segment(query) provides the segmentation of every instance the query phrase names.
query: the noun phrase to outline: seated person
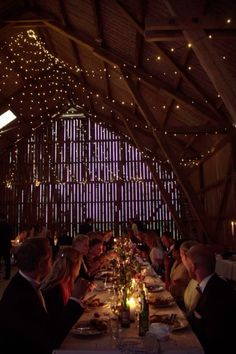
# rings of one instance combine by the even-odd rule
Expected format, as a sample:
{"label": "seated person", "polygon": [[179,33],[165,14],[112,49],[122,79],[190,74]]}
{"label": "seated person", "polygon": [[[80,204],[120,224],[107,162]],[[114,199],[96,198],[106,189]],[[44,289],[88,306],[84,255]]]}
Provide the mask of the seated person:
{"label": "seated person", "polygon": [[114,245],[113,238],[113,234],[112,230],[110,230],[105,232],[104,232],[102,236],[103,245],[104,247],[104,251],[108,251],[112,250],[112,249]]}
{"label": "seated person", "polygon": [[69,299],[72,295],[72,290],[73,290],[75,281],[78,275],[79,274],[82,256],[76,249],[71,246],[65,246],[60,249],[52,266],[50,273],[46,277],[42,283],[41,288],[46,305],[47,310],[51,315],[56,316],[63,310]]}
{"label": "seated person", "polygon": [[171,268],[175,260],[173,256],[172,251],[174,247],[175,241],[172,237],[170,232],[169,231],[165,231],[161,236],[161,241],[163,246],[164,252],[164,273],[163,280],[167,285],[170,281],[170,274]]}
{"label": "seated person", "polygon": [[68,234],[68,232],[66,228],[64,228],[61,235],[60,235],[58,239],[57,245],[60,249],[61,246],[72,245],[72,236],[71,238]]}
{"label": "seated person", "polygon": [[187,265],[189,273],[193,279],[195,279],[199,285],[199,290],[201,294],[200,298],[195,308],[188,317],[190,323],[192,328],[199,340],[206,354],[233,353],[235,345],[235,329],[236,307],[236,292],[226,281],[218,276],[215,272],[215,256],[211,249],[206,245],[200,244],[191,247],[187,253]]}
{"label": "seated person", "polygon": [[10,281],[4,292],[0,302],[0,344],[1,352],[5,354],[17,353],[21,352],[25,354],[50,354],[54,349],[59,347],[72,327],[77,321],[82,314],[84,310],[79,301],[86,293],[88,286],[87,282],[81,282],[78,288],[74,289],[73,296],[68,302],[64,309],[56,319],[45,310],[45,306],[40,288],[41,282],[50,271],[51,267],[51,249],[48,241],[46,237],[33,237],[26,239],[19,248],[17,254],[17,262],[19,270],[16,274]]}
{"label": "seated person", "polygon": [[88,255],[86,261],[87,266],[88,264],[88,272],[90,276],[94,276],[99,270],[105,266],[112,260],[117,257],[117,254],[113,251],[104,252],[104,248],[103,243],[104,242],[99,239],[92,239],[90,242]]}
{"label": "seated person", "polygon": [[170,280],[166,285],[167,290],[169,290],[171,294],[174,298],[179,306],[183,309],[184,297],[184,292],[189,282],[190,278],[188,271],[184,265],[181,259],[180,252],[180,245],[181,245],[183,241],[179,240],[175,242],[175,244],[173,250],[172,249],[173,256],[175,260],[170,272]]}
{"label": "seated person", "polygon": [[162,275],[164,271],[164,252],[160,241],[157,235],[152,231],[148,231],[150,232],[146,232],[146,242],[149,248],[149,257],[151,264],[153,268],[156,272],[157,274]]}
{"label": "seated person", "polygon": [[92,218],[88,218],[90,217],[86,218],[84,222],[79,225],[79,234],[88,234],[88,233],[93,231],[93,222]]}
{"label": "seated person", "polygon": [[89,236],[84,234],[78,234],[73,240],[72,246],[77,250],[78,250],[82,257],[80,270],[79,277],[81,277],[88,280],[92,280],[93,278],[94,277],[90,277],[88,271],[88,266],[86,263],[86,256],[88,255],[89,247]]}
{"label": "seated person", "polygon": [[[187,314],[194,310],[199,300],[200,296],[199,292],[197,289],[198,282],[194,279],[190,279],[190,280],[184,292],[184,308],[183,308]],[[198,242],[193,240],[188,240],[183,242],[180,246],[180,253],[181,259],[186,269],[187,269],[187,265],[186,256],[189,249],[194,246],[198,244]]]}

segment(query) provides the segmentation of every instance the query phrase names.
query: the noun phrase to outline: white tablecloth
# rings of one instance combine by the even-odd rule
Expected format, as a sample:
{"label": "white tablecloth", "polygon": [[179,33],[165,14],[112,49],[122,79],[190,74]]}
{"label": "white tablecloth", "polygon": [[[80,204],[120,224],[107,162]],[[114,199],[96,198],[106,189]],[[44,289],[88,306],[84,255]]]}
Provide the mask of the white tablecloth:
{"label": "white tablecloth", "polygon": [[[114,340],[109,333],[99,336],[82,338],[71,333],[70,333],[63,343],[60,349],[54,351],[54,354],[114,354],[121,353],[117,348]],[[204,354],[203,350],[198,340],[188,324],[187,327],[171,333],[170,338],[166,341],[161,342],[161,352],[164,354]],[[131,324],[130,328],[123,328],[120,333],[119,343],[126,343],[126,341],[131,340],[137,343],[143,341],[138,335],[137,322]],[[176,304],[175,304],[170,307],[157,309],[150,305],[150,314],[169,314],[174,313],[178,316],[186,321],[185,316]],[[94,309],[89,312],[84,313],[80,320],[82,321],[93,317],[94,312],[99,311],[101,318],[111,317],[111,313],[108,305],[103,307]],[[97,297],[101,298],[103,302],[108,300],[109,294],[104,292],[97,292]],[[160,292],[151,294],[150,296],[165,296],[169,297],[171,295],[166,291],[164,290]],[[135,343],[131,350],[129,348],[129,354],[142,353],[135,347]],[[160,284],[160,280],[159,278],[155,280]]]}
{"label": "white tablecloth", "polygon": [[227,279],[236,281],[236,261],[228,260],[223,259],[218,256],[217,258],[216,256],[216,273],[221,276]]}

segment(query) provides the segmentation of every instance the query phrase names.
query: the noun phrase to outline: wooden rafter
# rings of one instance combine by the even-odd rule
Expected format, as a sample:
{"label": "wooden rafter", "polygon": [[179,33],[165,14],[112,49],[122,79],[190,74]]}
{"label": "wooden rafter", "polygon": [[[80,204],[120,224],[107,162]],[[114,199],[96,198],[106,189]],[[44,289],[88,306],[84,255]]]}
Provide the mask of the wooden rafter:
{"label": "wooden rafter", "polygon": [[[154,50],[158,53],[173,66],[187,83],[200,95],[203,99],[208,101],[209,107],[212,110],[219,121],[222,121],[222,116],[211,101],[211,100],[206,94],[193,77],[191,77],[185,68],[181,66],[177,63],[166,49],[155,43],[151,43]],[[125,8],[120,2],[119,0],[112,0],[116,2],[119,7],[120,11],[122,11],[122,14],[126,16],[129,20],[135,27],[144,38],[145,36],[145,32],[144,30]]]}
{"label": "wooden rafter", "polygon": [[[229,142],[229,138],[228,135],[224,135],[218,142],[216,146],[212,149],[210,153],[209,153],[198,162],[198,165],[202,165],[209,159],[225,146]],[[198,167],[196,166],[189,171],[189,176],[194,172],[195,172]]]}
{"label": "wooden rafter", "polygon": [[[148,42],[163,42],[183,40],[184,38],[183,32],[180,30],[168,30],[170,31],[155,30],[151,31],[145,30],[145,40]],[[219,38],[230,38],[228,37],[236,38],[236,28],[234,29],[219,29],[221,30],[215,29],[209,30],[205,30],[207,36],[211,35],[213,37],[218,39]]]}
{"label": "wooden rafter", "polygon": [[203,67],[207,73],[211,81],[220,95],[226,107],[231,115],[233,125],[236,124],[236,109],[235,105],[236,97],[236,83],[233,77],[229,73],[221,58],[217,55],[207,36],[204,36],[204,31],[184,31],[184,35],[188,41],[192,41],[193,45],[192,47],[198,59]]}
{"label": "wooden rafter", "polygon": [[169,162],[175,175],[178,179],[183,191],[184,191],[186,198],[187,198],[202,231],[209,240],[211,239],[211,234],[206,224],[206,219],[204,210],[193,189],[187,178],[185,177],[183,173],[178,167],[175,159],[167,141],[163,134],[157,132],[152,126],[150,122],[152,121],[151,116],[152,114],[147,105],[140,94],[137,90],[131,79],[126,78],[127,74],[124,69],[120,68],[126,81],[128,87],[134,99],[142,112],[145,119],[147,123],[153,131],[153,135],[158,143],[166,158]]}
{"label": "wooden rafter", "polygon": [[[165,188],[159,176],[151,162],[150,159],[143,159],[145,163],[146,164],[147,164],[152,174],[153,178],[159,189],[161,193],[161,195],[163,199],[167,205],[170,212],[180,232],[182,233],[183,237],[188,236],[186,235],[185,234],[185,228],[173,204],[172,205],[172,200],[170,195]],[[142,151],[142,147],[139,140],[135,135],[134,131],[130,129],[130,128],[125,119],[123,117],[123,123],[129,134],[132,138],[136,146],[139,151]]]}
{"label": "wooden rafter", "polygon": [[[227,200],[229,195],[229,192],[232,180],[230,178],[226,178],[224,185],[222,189],[222,197],[220,203],[219,202],[218,215],[216,221],[214,230],[214,234],[217,235],[217,231],[219,227],[222,214],[223,210],[225,209]],[[230,163],[229,162],[228,167],[227,176],[230,176],[231,174],[232,168],[232,164]]]}
{"label": "wooden rafter", "polygon": [[[220,95],[226,107],[231,115],[232,124],[236,124],[236,109],[235,105],[236,97],[236,82],[229,73],[221,58],[217,55],[215,50],[212,45],[211,41],[206,34],[204,30],[203,24],[201,27],[193,30],[192,28],[182,28],[184,36],[188,42],[192,43],[192,48],[200,63],[207,73],[209,78],[213,84],[215,88]],[[176,1],[170,0],[166,0],[166,1],[171,9],[172,13],[174,13],[180,23],[185,24],[186,20],[182,13],[181,9],[178,5]],[[222,24],[223,22],[226,27],[227,25],[226,21],[221,18]],[[208,18],[209,23],[212,18]]]}
{"label": "wooden rafter", "polygon": [[[127,74],[131,74],[137,76],[135,77],[152,90],[157,93],[161,93],[176,100],[180,104],[185,105],[190,110],[194,112],[199,114],[204,115],[205,120],[213,122],[220,125],[217,117],[210,111],[201,105],[197,103],[192,104],[192,99],[187,97],[173,89],[167,84],[158,79],[151,76],[142,69],[140,68],[134,68],[134,66],[120,58],[116,55],[105,50],[101,48],[99,49],[95,49],[93,52],[96,56],[112,65],[117,65],[121,67],[125,67]],[[227,121],[223,121],[225,122],[221,122],[221,125],[228,126]]]}
{"label": "wooden rafter", "polygon": [[[205,15],[200,17],[194,17],[188,16],[188,18],[185,18],[184,22],[173,16],[165,19],[158,19],[158,21],[152,18],[147,18],[145,26],[145,31],[175,31],[192,30],[196,30],[203,29],[212,31],[217,30],[228,30],[226,31],[236,30],[235,22],[229,25],[225,22],[225,17],[221,16],[214,16],[214,18],[208,15],[208,16]],[[176,7],[179,6],[178,1],[174,0],[167,2],[171,3],[172,10],[175,2]]]}
{"label": "wooden rafter", "polygon": [[[59,3],[61,11],[61,15],[66,26],[66,27],[70,28],[70,23],[67,14],[65,3],[63,0],[59,0]],[[72,50],[78,66],[81,68],[82,68],[80,57],[77,47],[74,41],[71,40],[71,42]],[[81,78],[84,83],[86,82],[86,78],[83,70],[81,70],[80,75]],[[91,111],[95,110],[94,109],[93,104],[91,99],[89,96],[89,100]],[[55,53],[55,49],[54,47],[54,51]]]}
{"label": "wooden rafter", "polygon": [[194,112],[204,114],[205,119],[216,123],[220,121],[224,126],[228,125],[227,121],[219,113],[215,111],[214,113],[198,103],[192,104],[192,99],[185,96],[172,89],[169,85],[156,78],[150,77],[151,76],[139,67],[135,68],[132,64],[127,62],[122,58],[112,53],[105,49],[99,47],[98,43],[83,33],[69,29],[54,21],[53,20],[49,21],[48,20],[43,22],[49,28],[59,33],[69,39],[93,51],[93,54],[98,57],[102,60],[112,65],[125,66],[130,73],[135,74],[138,80],[142,80],[142,82],[154,91],[161,92],[169,97],[171,97],[181,104],[185,105],[189,109]]}
{"label": "wooden rafter", "polygon": [[[159,127],[158,126],[157,131],[167,134],[181,134],[185,135],[200,134],[226,134],[230,132],[232,128],[230,127],[224,127],[216,125],[211,125],[189,126],[179,126],[175,126]],[[127,109],[122,105],[117,102],[113,102],[105,97],[103,93],[96,88],[92,87],[90,84],[86,83],[75,76],[78,83],[89,93],[91,92],[92,94],[97,95],[102,99],[103,103],[113,110],[119,114],[124,116],[130,120],[134,123],[142,124],[139,130],[147,133],[152,132],[148,129],[144,128],[143,121],[139,119],[137,115],[132,113],[131,111]],[[75,75],[74,72],[71,73]]]}

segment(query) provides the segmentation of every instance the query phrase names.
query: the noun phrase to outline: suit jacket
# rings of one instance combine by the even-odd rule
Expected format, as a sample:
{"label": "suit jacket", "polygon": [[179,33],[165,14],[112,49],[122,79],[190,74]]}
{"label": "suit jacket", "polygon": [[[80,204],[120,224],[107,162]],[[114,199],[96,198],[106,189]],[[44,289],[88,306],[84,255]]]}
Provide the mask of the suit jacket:
{"label": "suit jacket", "polygon": [[65,305],[64,306],[63,293],[62,288],[60,284],[58,284],[53,287],[43,290],[42,291],[48,313],[52,316],[56,317],[60,316],[60,313],[65,310],[64,309]]}
{"label": "suit jacket", "polygon": [[7,253],[5,252],[9,252],[12,246],[11,243],[12,233],[12,229],[8,222],[3,220],[3,221],[0,222],[0,254],[3,255]]}
{"label": "suit jacket", "polygon": [[210,354],[235,353],[235,342],[236,302],[236,292],[228,283],[216,274],[214,274],[208,282],[204,290],[194,311],[189,315],[189,321],[193,330],[196,334],[204,349],[206,354]]}
{"label": "suit jacket", "polygon": [[0,350],[1,354],[13,354],[17,352],[21,352],[25,354],[47,354],[51,353],[53,349],[59,347],[71,328],[81,315],[83,313],[83,309],[76,301],[70,300],[64,309],[56,319],[48,313],[45,310],[36,291],[30,283],[18,273],[12,279],[6,289],[0,302]]}

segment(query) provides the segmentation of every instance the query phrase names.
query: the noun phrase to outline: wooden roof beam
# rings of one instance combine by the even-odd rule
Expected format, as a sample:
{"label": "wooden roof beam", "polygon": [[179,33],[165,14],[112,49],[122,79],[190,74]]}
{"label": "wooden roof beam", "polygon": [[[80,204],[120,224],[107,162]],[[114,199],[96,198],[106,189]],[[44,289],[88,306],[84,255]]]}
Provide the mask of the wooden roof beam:
{"label": "wooden roof beam", "polygon": [[[191,110],[204,114],[205,118],[212,121],[217,122],[219,121],[218,113],[214,113],[208,110],[204,107],[196,103],[193,105],[191,99],[176,92],[166,84],[157,79],[150,77],[150,74],[146,73],[140,68],[136,68],[130,63],[126,62],[121,58],[109,52],[108,50],[100,48],[94,40],[83,34],[73,31],[69,30],[57,23],[50,21],[45,21],[48,27],[64,36],[69,39],[73,40],[78,44],[84,46],[89,49],[93,50],[93,54],[98,57],[102,60],[113,65],[126,66],[126,68],[133,73],[134,72],[138,79],[142,79],[143,83],[147,85],[154,90],[157,91],[160,89],[166,94],[174,98],[180,103],[187,105]],[[225,118],[221,117],[221,124],[227,125]]]}
{"label": "wooden roof beam", "polygon": [[37,15],[35,19],[31,17],[30,19],[25,18],[17,19],[19,18],[14,19],[4,20],[0,21],[0,26],[2,25],[6,25],[10,24],[14,26],[23,25],[35,25],[39,24],[39,25],[44,21],[49,21],[53,19],[50,17],[43,17],[41,18]]}
{"label": "wooden roof beam", "polygon": [[[211,233],[206,224],[206,216],[203,207],[195,193],[193,188],[187,179],[177,165],[177,163],[166,139],[162,133],[158,133],[154,128],[153,130],[153,134],[160,147],[170,164],[174,173],[178,180],[190,204],[201,229],[205,237],[209,240],[211,239]],[[148,125],[152,128],[151,122],[152,118],[151,119],[152,114],[147,105],[133,83],[131,79],[126,78],[127,74],[124,69],[120,68],[123,74],[123,76],[132,95],[136,103],[139,107]]]}
{"label": "wooden roof beam", "polygon": [[[212,16],[208,15],[208,16],[205,15],[201,17],[192,17],[190,16],[182,22],[175,16],[165,19],[156,19],[152,17],[147,18],[145,22],[145,31],[175,31],[192,30],[196,30],[203,29],[211,31],[212,30],[235,30],[236,28],[235,23],[230,23],[230,25],[226,22],[224,16]],[[176,4],[176,7],[180,5],[174,0]],[[172,0],[171,6],[173,6],[173,2]]]}
{"label": "wooden roof beam", "polygon": [[189,42],[193,43],[192,48],[196,55],[203,68],[204,68],[208,75],[215,88],[220,95],[225,105],[231,116],[232,124],[236,125],[236,108],[235,104],[236,100],[236,82],[230,73],[228,72],[227,67],[224,63],[222,59],[216,54],[215,50],[210,42],[209,38],[205,35],[204,31],[184,31],[184,35]]}
{"label": "wooden roof beam", "polygon": [[[192,43],[192,48],[200,63],[208,75],[215,88],[220,95],[223,101],[231,116],[232,124],[236,125],[236,108],[235,104],[236,100],[236,83],[232,75],[228,72],[227,68],[222,59],[216,52],[210,40],[207,36],[204,30],[200,28],[197,30],[187,28],[182,30],[185,37],[188,42]],[[168,3],[171,10],[177,16],[179,21],[185,23],[186,19],[183,17],[182,10],[175,1],[171,0],[164,0]],[[227,23],[224,18],[224,22],[227,26]]]}
{"label": "wooden roof beam", "polygon": [[180,31],[170,30],[172,31],[145,31],[144,34],[145,41],[150,42],[160,42],[165,41],[163,42],[174,41],[183,40],[183,33]]}
{"label": "wooden roof beam", "polygon": [[[163,42],[174,41],[183,40],[184,36],[182,31],[178,30],[160,31],[154,30],[152,31],[145,31],[144,36],[145,34],[145,40],[148,42]],[[235,38],[236,36],[236,28],[234,29],[223,29],[219,30],[217,29],[211,30],[207,30],[205,31],[207,36],[211,35],[213,37],[218,39],[219,38],[228,38],[230,37]]]}
{"label": "wooden roof beam", "polygon": [[[189,135],[196,134],[227,134],[233,128],[229,127],[224,127],[216,125],[201,125],[199,126],[171,126],[161,127],[157,128],[157,131],[165,133],[176,134],[185,134]],[[103,103],[119,114],[124,116],[131,120],[134,123],[140,123],[143,127],[143,131],[148,132],[148,130],[144,129],[143,122],[139,118],[137,121],[137,115],[133,114],[130,110],[126,109],[123,105],[118,104],[117,102],[113,102],[109,100],[104,96],[102,92],[88,84],[76,77],[77,82],[79,82],[80,86],[83,86],[85,90],[89,93],[90,92],[94,94],[98,94],[101,99],[102,99]]]}
{"label": "wooden roof beam", "polygon": [[228,126],[227,121],[221,116],[221,124],[219,121],[218,117],[211,111],[199,104],[195,102],[193,105],[192,99],[185,96],[177,91],[173,89],[167,84],[147,73],[143,69],[139,68],[135,68],[129,63],[125,62],[116,55],[108,52],[108,51],[101,48],[94,50],[94,54],[99,57],[103,60],[107,61],[110,65],[124,67],[128,74],[133,74],[144,84],[152,90],[157,93],[161,93],[176,100],[178,103],[186,106],[192,111],[199,114],[200,112],[206,120],[223,125],[224,127]]}
{"label": "wooden roof beam", "polygon": [[[143,160],[148,166],[152,174],[153,178],[159,189],[161,193],[161,195],[167,206],[174,220],[177,227],[184,237],[188,237],[185,234],[185,229],[184,225],[181,220],[178,213],[175,208],[172,202],[171,196],[165,188],[163,183],[155,169],[153,165],[151,160],[146,158],[142,158]],[[130,129],[129,125],[128,124],[124,118],[122,116],[123,123],[127,130],[129,134],[132,138],[135,144],[139,151],[142,151],[142,147],[140,143],[140,141],[135,135],[134,131]]]}
{"label": "wooden roof beam", "polygon": [[[200,87],[197,81],[191,76],[189,74],[187,70],[175,61],[168,51],[166,49],[155,43],[151,43],[151,44],[155,51],[159,54],[173,66],[188,84],[191,87],[198,93],[203,100],[207,99],[209,108],[214,112],[215,116],[219,118],[217,119],[222,122],[227,119],[226,118],[226,117],[223,118],[222,114],[220,114],[211,99],[206,95],[208,94],[204,93],[202,87]],[[120,3],[119,0],[112,0],[116,2],[117,6],[119,6],[119,9],[122,13],[131,23],[136,29],[141,34],[145,37],[145,33],[144,30],[140,24],[134,18],[128,11],[123,4]]]}

